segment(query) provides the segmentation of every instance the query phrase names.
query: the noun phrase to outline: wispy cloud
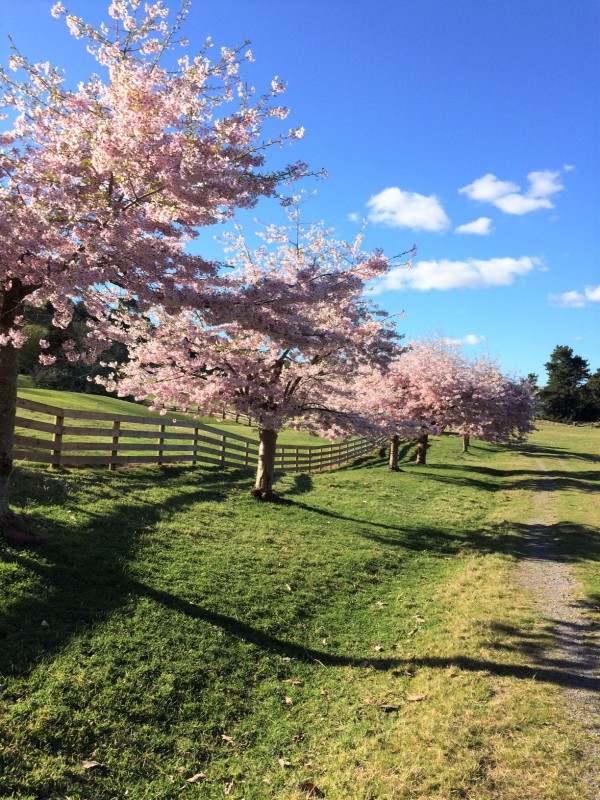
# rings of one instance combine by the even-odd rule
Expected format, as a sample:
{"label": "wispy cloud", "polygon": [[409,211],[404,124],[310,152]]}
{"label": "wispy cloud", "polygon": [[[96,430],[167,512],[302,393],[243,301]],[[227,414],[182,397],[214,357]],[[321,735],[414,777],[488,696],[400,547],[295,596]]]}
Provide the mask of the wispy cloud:
{"label": "wispy cloud", "polygon": [[596,302],[600,303],[600,285],[595,287],[589,286],[585,288],[583,292],[574,290],[566,292],[560,295],[550,295],[549,299],[552,304],[563,307],[578,308],[582,308]]}
{"label": "wispy cloud", "polygon": [[492,219],[486,217],[479,217],[479,218],[471,222],[459,226],[455,228],[455,233],[462,234],[470,234],[482,236],[490,235]]}
{"label": "wispy cloud", "polygon": [[526,275],[541,265],[539,259],[531,257],[511,258],[506,257],[483,260],[471,258],[461,261],[453,261],[447,259],[417,262],[412,268],[400,267],[393,269],[382,279],[374,283],[369,291],[370,294],[379,294],[384,291],[410,289],[422,291],[434,290],[469,289],[478,289],[496,286],[506,286],[512,284],[517,277]]}
{"label": "wispy cloud", "polygon": [[356,212],[352,212],[348,214],[348,219],[354,223],[358,223],[360,220],[359,214]]}
{"label": "wispy cloud", "polygon": [[519,185],[511,181],[500,180],[496,175],[489,173],[470,184],[459,189],[459,193],[465,195],[475,201],[490,203],[507,214],[522,215],[541,209],[552,209],[554,205],[550,198],[564,188],[561,179],[560,172],[547,170],[530,172],[527,176],[529,186],[524,192]]}
{"label": "wispy cloud", "polygon": [[473,334],[468,334],[458,339],[446,338],[445,341],[451,344],[471,346],[475,346],[482,343],[486,342],[486,337],[481,335]]}
{"label": "wispy cloud", "polygon": [[445,232],[450,226],[450,221],[438,198],[434,195],[428,196],[413,192],[403,190],[398,187],[390,187],[371,197],[367,204],[369,211],[368,217],[371,222],[389,227],[409,228],[415,230],[434,232]]}

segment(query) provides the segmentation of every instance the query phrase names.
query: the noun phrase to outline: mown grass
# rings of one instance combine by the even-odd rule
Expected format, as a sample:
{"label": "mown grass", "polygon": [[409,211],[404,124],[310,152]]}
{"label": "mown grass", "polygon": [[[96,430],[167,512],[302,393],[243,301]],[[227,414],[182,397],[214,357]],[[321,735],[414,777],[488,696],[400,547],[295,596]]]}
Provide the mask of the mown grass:
{"label": "mown grass", "polygon": [[[27,376],[20,376],[18,394],[22,398],[62,408],[111,414],[122,414],[147,417],[151,419],[162,418],[160,412],[151,410],[142,404],[125,401],[114,397],[34,388]],[[252,439],[258,439],[257,428],[234,420],[169,412],[168,417],[186,420],[197,420],[203,424],[223,429],[224,432],[234,433]],[[306,432],[287,429],[279,434],[277,443],[291,445],[316,445],[326,443],[326,440]],[[28,418],[37,419],[47,422],[48,418],[40,413],[27,411],[19,411],[20,415]],[[86,420],[84,424],[88,427],[106,427],[109,423]],[[35,432],[38,438],[52,438],[50,434]],[[70,441],[75,437],[65,437],[65,441]],[[132,441],[125,438],[122,441]],[[19,432],[28,433],[24,430]]]}
{"label": "mown grass", "polygon": [[[590,800],[594,791],[585,781],[585,734],[565,710],[562,688],[570,684],[568,666],[544,667],[540,662],[550,631],[512,581],[529,512],[527,501],[541,477],[530,448],[549,447],[542,433],[522,452],[477,444],[463,457],[457,438],[435,440],[427,467],[414,467],[407,444],[401,473],[391,474],[378,454],[326,474],[285,476],[277,484],[282,503],[261,504],[249,498],[250,476],[244,471],[173,467],[124,470],[119,472],[18,470],[14,502],[27,516],[29,529],[45,535],[49,542],[37,552],[3,547],[1,601],[0,796],[21,800],[137,798],[205,798],[371,800],[379,799]],[[566,444],[568,457],[586,473],[580,438]],[[591,552],[572,554],[584,573]]]}

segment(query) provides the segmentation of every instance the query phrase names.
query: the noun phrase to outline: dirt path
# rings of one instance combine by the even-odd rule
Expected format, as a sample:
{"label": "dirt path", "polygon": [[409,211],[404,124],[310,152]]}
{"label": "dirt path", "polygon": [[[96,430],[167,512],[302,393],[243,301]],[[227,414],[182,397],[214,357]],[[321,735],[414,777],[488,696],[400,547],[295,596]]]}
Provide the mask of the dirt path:
{"label": "dirt path", "polygon": [[[565,689],[568,709],[581,723],[590,736],[590,754],[592,762],[599,766],[592,772],[583,776],[596,790],[600,799],[600,631],[598,625],[586,615],[580,602],[581,590],[573,576],[570,566],[558,553],[551,534],[551,526],[554,521],[551,506],[551,493],[554,487],[552,479],[548,477],[534,497],[535,518],[528,520],[529,536],[519,575],[521,585],[533,594],[539,611],[553,625],[554,647],[535,659],[537,664],[548,673],[554,672]],[[543,459],[537,459],[535,468],[546,473],[549,469]]]}

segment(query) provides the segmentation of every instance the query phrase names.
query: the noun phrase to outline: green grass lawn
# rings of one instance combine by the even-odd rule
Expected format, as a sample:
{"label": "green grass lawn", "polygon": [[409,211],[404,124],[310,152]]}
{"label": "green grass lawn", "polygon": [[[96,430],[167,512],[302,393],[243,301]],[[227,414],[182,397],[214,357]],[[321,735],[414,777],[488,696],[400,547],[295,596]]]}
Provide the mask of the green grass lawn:
{"label": "green grass lawn", "polygon": [[[114,397],[34,388],[27,376],[20,376],[18,394],[22,398],[62,408],[113,414],[122,414],[157,418],[162,417],[158,411],[152,411],[142,404],[125,401]],[[234,433],[252,439],[258,440],[257,427],[239,423],[233,420],[203,416],[196,417],[178,413],[175,416],[179,419],[191,420],[196,419],[203,424],[223,429],[226,432]],[[324,444],[327,440],[312,435],[306,432],[287,429],[280,433],[277,443],[289,445],[315,445]],[[23,416],[48,421],[46,417],[35,412],[18,412]],[[37,438],[51,438],[51,436],[36,431]],[[94,422],[87,420],[84,425],[94,428]],[[106,426],[106,422],[97,424]],[[169,413],[169,419],[174,415]]]}
{"label": "green grass lawn", "polygon": [[531,516],[531,495],[543,479],[538,458],[563,461],[556,523],[569,521],[559,539],[593,595],[598,536],[589,496],[598,474],[598,432],[545,427],[521,450],[478,444],[463,456],[458,438],[434,439],[427,468],[412,465],[413,446],[405,446],[401,473],[389,473],[383,457],[374,455],[328,474],[284,476],[276,485],[283,502],[268,505],[250,499],[247,471],[159,466],[118,471],[18,469],[14,483],[14,506],[25,514],[30,530],[45,535],[49,543],[37,550],[2,549],[0,615],[0,796],[22,800],[172,800],[176,798],[282,800],[322,797],[332,800],[593,800],[593,790],[584,779],[586,739],[580,724],[566,713],[562,691],[569,674],[537,668],[549,627],[513,582],[526,519]]}

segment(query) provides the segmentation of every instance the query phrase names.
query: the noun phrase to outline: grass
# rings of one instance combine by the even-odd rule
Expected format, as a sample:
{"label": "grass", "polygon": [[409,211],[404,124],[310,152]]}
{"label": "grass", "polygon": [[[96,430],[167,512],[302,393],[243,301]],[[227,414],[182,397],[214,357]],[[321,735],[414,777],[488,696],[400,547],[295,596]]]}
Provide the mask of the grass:
{"label": "grass", "polygon": [[0,651],[0,796],[17,800],[73,800],[202,798],[376,800],[591,800],[594,791],[585,781],[586,738],[579,722],[566,714],[562,690],[570,681],[567,667],[542,668],[539,663],[549,628],[513,584],[532,493],[544,477],[536,460],[559,458],[570,468],[558,476],[557,515],[581,505],[579,520],[556,519],[583,536],[559,538],[591,593],[597,541],[591,505],[578,502],[597,476],[590,431],[554,429],[537,433],[522,451],[478,444],[463,456],[457,438],[435,440],[426,467],[413,466],[407,445],[400,474],[388,473],[383,458],[375,455],[328,474],[284,476],[277,485],[283,502],[263,505],[249,498],[249,475],[242,471],[159,466],[118,472],[18,470],[14,502],[27,516],[29,527],[50,540],[39,552],[4,548],[1,567]]}
{"label": "grass", "polygon": [[[144,405],[121,400],[115,397],[33,388],[29,376],[19,376],[18,396],[22,398],[63,408],[113,414],[122,414],[158,418],[162,417],[158,411],[152,411]],[[235,433],[251,439],[258,439],[256,427],[238,423],[233,420],[203,416],[197,417],[177,413],[177,419],[197,419],[203,424],[222,429],[226,432]],[[287,429],[279,434],[277,443],[291,445],[316,445],[326,443],[327,440],[312,435],[306,432]],[[19,415],[48,422],[48,417],[38,413],[20,410]],[[84,424],[88,427],[106,427],[107,423],[87,420]],[[39,438],[51,438],[50,434],[46,435],[42,432],[36,432],[35,436]],[[75,437],[66,437],[64,441],[69,441]],[[170,419],[174,414],[169,414]]]}

